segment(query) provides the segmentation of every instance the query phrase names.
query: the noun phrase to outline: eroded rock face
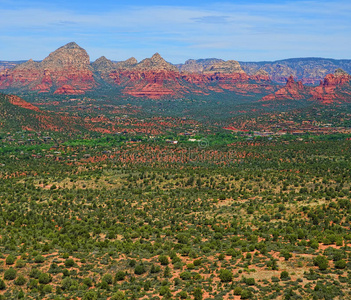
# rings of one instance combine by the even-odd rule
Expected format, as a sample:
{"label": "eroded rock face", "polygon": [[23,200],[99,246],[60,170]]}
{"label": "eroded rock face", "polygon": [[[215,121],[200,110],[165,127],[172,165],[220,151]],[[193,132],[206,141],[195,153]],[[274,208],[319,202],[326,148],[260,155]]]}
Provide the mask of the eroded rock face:
{"label": "eroded rock face", "polygon": [[303,99],[316,101],[320,102],[324,104],[348,102],[351,101],[351,76],[342,70],[341,69],[337,69],[334,74],[329,74],[321,81],[319,86],[315,87],[308,86],[304,86],[301,81],[295,82],[292,76],[289,77],[287,81],[285,86],[273,94],[268,95],[262,98],[263,101],[282,100],[296,100]]}
{"label": "eroded rock face", "polygon": [[155,70],[159,71],[162,70],[168,71],[179,72],[178,71],[177,67],[167,62],[163,59],[159,53],[155,53],[151,58],[147,58],[143,60],[134,67],[135,70],[139,71],[143,71],[148,70],[146,71]]}
{"label": "eroded rock face", "polygon": [[[235,61],[219,61],[217,60],[201,69],[201,73],[191,72],[193,73],[183,72],[180,73],[176,67],[167,62],[157,53],[150,58],[146,59],[135,65],[124,69],[116,69],[109,74],[109,78],[115,84],[124,87],[122,93],[138,97],[160,98],[164,96],[180,96],[187,93],[197,93],[208,94],[211,92],[216,92],[233,91],[244,94],[251,93],[259,93],[267,90],[274,90],[266,85],[253,83],[250,81],[269,81],[269,76],[262,72],[251,78],[242,70],[239,63]],[[190,60],[189,64],[193,64]]]}
{"label": "eroded rock face", "polygon": [[13,95],[10,95],[6,96],[10,103],[17,106],[27,109],[32,110],[38,112],[40,112],[40,109],[37,107],[25,101],[21,98],[17,96]]}
{"label": "eroded rock face", "polygon": [[194,60],[189,60],[186,65],[194,72],[179,72],[178,68],[164,60],[157,52],[150,58],[145,59],[138,63],[133,57],[125,61],[114,62],[102,56],[90,65],[89,57],[85,50],[74,43],[69,43],[53,52],[41,62],[35,62],[31,60],[17,66],[13,69],[0,72],[0,89],[13,88],[36,91],[40,93],[51,92],[55,94],[82,94],[97,87],[93,75],[111,85],[119,86],[124,94],[138,97],[159,98],[166,96],[180,96],[187,93],[198,93],[207,94],[211,92],[223,92],[227,90],[245,94],[251,92],[258,93],[268,89],[266,85],[254,82],[270,81],[268,75],[260,72],[250,77],[243,71],[238,62],[233,60],[225,61],[216,59]]}
{"label": "eroded rock face", "polygon": [[63,85],[54,92],[54,94],[74,95],[78,95],[86,93],[84,91],[84,90],[79,89],[67,84],[66,84],[64,85]]}
{"label": "eroded rock face", "polygon": [[319,81],[324,79],[329,74],[334,73],[335,69],[341,67],[345,70],[350,73],[351,69],[351,60],[339,60],[320,58],[295,58],[291,59],[269,62],[239,62],[244,71],[251,76],[255,74],[260,69],[267,71],[273,81],[285,83],[289,76],[292,75],[296,80],[300,80],[305,84],[311,84],[315,85],[319,83]]}
{"label": "eroded rock face", "polygon": [[223,62],[223,60],[214,58],[210,58],[208,59],[197,59],[199,60],[191,59],[187,60],[184,64],[181,64],[177,65],[178,68],[180,72],[189,73],[201,73],[210,66],[217,63]]}
{"label": "eroded rock face", "polygon": [[227,60],[229,61],[218,62],[220,63],[215,63],[208,67],[203,71],[204,74],[213,73],[231,74],[234,73],[244,73],[246,74],[242,69],[240,65],[237,61],[231,60]]}
{"label": "eroded rock face", "polygon": [[96,86],[90,66],[89,56],[86,51],[75,43],[69,43],[53,52],[41,62],[35,62],[31,60],[17,66],[10,70],[6,70],[0,73],[0,89],[12,88],[25,89],[41,92],[48,92],[52,91],[57,94],[66,91],[70,90],[62,87],[68,85],[72,87],[71,92],[76,91],[80,94],[85,91],[90,90]]}
{"label": "eroded rock face", "polygon": [[104,56],[102,56],[92,63],[91,65],[94,71],[100,73],[104,73],[114,71],[112,70],[116,69],[116,63],[115,63],[108,59]]}
{"label": "eroded rock face", "polygon": [[308,91],[302,83],[301,81],[295,82],[295,81],[292,75],[291,75],[286,82],[286,85],[277,91],[273,94],[268,95],[262,98],[263,101],[282,100],[297,100],[306,98],[306,93],[307,95]]}
{"label": "eroded rock face", "polygon": [[180,92],[184,89],[179,81],[180,77],[178,72],[163,70],[147,70],[143,71],[135,70],[124,70],[111,73],[110,78],[118,85],[124,87],[122,92],[129,95],[138,97],[159,98],[163,96],[170,95],[175,95]]}
{"label": "eroded rock face", "polygon": [[311,93],[314,100],[316,100],[325,104],[333,103],[335,102],[339,103],[347,101],[350,101],[350,95],[345,95],[341,90],[346,87],[350,87],[351,80],[351,76],[347,73],[341,69],[337,69],[334,74],[329,74],[325,77],[323,81],[321,81],[319,86],[312,89]]}
{"label": "eroded rock face", "polygon": [[[350,89],[345,92],[344,86],[350,87],[350,75],[340,69],[336,70],[334,74],[327,75],[318,87],[303,86],[303,81],[295,81],[293,76],[296,72],[289,65],[279,64],[274,65],[274,74],[276,81],[279,74],[282,81],[287,76],[286,84],[277,90],[277,86],[273,83],[265,65],[249,75],[242,68],[239,62],[233,60],[225,61],[216,59],[190,60],[178,67],[167,62],[158,53],[139,62],[133,57],[125,61],[113,62],[105,57],[101,57],[91,64],[87,52],[75,43],[69,43],[53,52],[41,62],[36,62],[32,60],[17,65],[13,68],[0,71],[0,89],[15,89],[36,91],[40,93],[69,94],[83,94],[88,91],[99,87],[94,78],[98,79],[99,84],[104,83],[119,87],[123,94],[139,97],[158,98],[166,96],[178,97],[190,93],[199,93],[206,94],[232,91],[242,94],[264,93],[269,94],[261,100],[278,100],[311,99],[326,103],[334,101],[348,101],[351,97]],[[251,72],[256,66],[247,65]],[[307,68],[305,63],[302,68]]]}
{"label": "eroded rock face", "polygon": [[21,63],[20,61],[0,61],[0,71],[6,70],[7,69],[11,69],[15,67],[17,65]]}
{"label": "eroded rock face", "polygon": [[256,74],[250,76],[250,79],[257,81],[270,81],[270,77],[268,73],[268,72],[265,71],[261,69],[259,70],[255,73]]}

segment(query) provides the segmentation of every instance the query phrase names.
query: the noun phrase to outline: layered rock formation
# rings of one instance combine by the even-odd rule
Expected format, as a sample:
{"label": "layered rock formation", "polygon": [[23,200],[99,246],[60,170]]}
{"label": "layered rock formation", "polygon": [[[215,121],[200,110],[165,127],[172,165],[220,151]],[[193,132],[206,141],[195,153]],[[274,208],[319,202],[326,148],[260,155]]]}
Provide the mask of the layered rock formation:
{"label": "layered rock formation", "polygon": [[247,74],[252,75],[256,73],[260,69],[266,71],[270,76],[273,81],[284,83],[292,75],[295,79],[300,80],[305,84],[310,84],[314,85],[319,83],[327,75],[334,72],[336,69],[341,68],[351,74],[351,60],[339,60],[320,58],[294,58],[292,59],[288,59],[270,62],[240,62],[240,65]]}
{"label": "layered rock formation", "polygon": [[348,101],[346,102],[351,102],[351,94],[347,88],[351,89],[350,88],[351,80],[351,76],[347,73],[341,69],[337,69],[334,74],[329,74],[325,77],[323,81],[321,81],[319,86],[312,89],[311,93],[314,100],[316,100],[325,104],[329,104],[335,102],[339,102],[337,103]]}
{"label": "layered rock formation", "polygon": [[290,76],[286,82],[285,86],[281,88],[273,94],[268,95],[262,98],[263,101],[282,100],[297,100],[305,98],[306,90],[305,86],[303,85],[301,81],[295,82],[293,76]]}
{"label": "layered rock formation", "polygon": [[347,73],[341,69],[337,69],[334,74],[329,74],[321,81],[319,86],[315,87],[308,86],[304,86],[301,81],[295,82],[293,76],[290,76],[287,81],[285,86],[281,88],[273,94],[268,95],[262,98],[262,101],[289,100],[298,100],[303,99],[317,101],[324,104],[348,102],[351,102],[351,76]]}
{"label": "layered rock formation", "polygon": [[180,72],[177,67],[167,62],[157,53],[150,58],[145,59],[138,63],[133,57],[125,61],[114,62],[102,56],[90,65],[89,57],[85,50],[74,43],[70,43],[53,52],[41,62],[35,62],[31,60],[19,65],[12,69],[8,69],[0,73],[0,89],[15,89],[36,91],[40,93],[49,92],[56,94],[82,94],[99,86],[111,85],[117,87],[123,94],[138,97],[159,98],[167,96],[174,97],[189,93],[196,93],[207,94],[215,92],[233,91],[244,94],[249,92],[258,93],[268,90],[272,90],[272,86],[264,85],[262,81],[269,82],[269,76],[261,71],[251,77],[244,72],[238,62],[233,60],[226,61],[215,59],[193,61],[189,60],[187,64],[189,72]]}
{"label": "layered rock formation", "polygon": [[117,63],[115,66],[115,70],[111,71],[108,76],[112,80],[114,84],[123,87],[122,93],[137,97],[159,98],[165,96],[173,96],[183,90],[183,86],[179,82],[180,78],[180,74],[177,68],[163,59],[157,52],[150,58],[144,59],[139,63],[133,58],[129,59],[126,61]]}
{"label": "layered rock formation", "polygon": [[24,62],[25,61],[0,61],[0,71],[2,71],[6,69],[10,69],[15,67],[15,66]]}
{"label": "layered rock formation", "polygon": [[19,97],[14,95],[9,95],[7,96],[6,96],[8,101],[12,104],[16,106],[18,106],[27,109],[32,110],[38,112],[40,112],[40,109],[37,107],[31,104]]}
{"label": "layered rock formation", "polygon": [[268,72],[265,71],[261,69],[259,69],[256,73],[250,76],[251,79],[257,81],[270,81],[270,77],[268,73]]}
{"label": "layered rock formation", "polygon": [[219,73],[225,74],[240,73],[245,73],[242,69],[240,65],[237,61],[231,60],[227,60],[229,61],[226,61],[215,63],[207,67],[203,72],[204,74]]}
{"label": "layered rock formation", "polygon": [[189,73],[201,73],[210,66],[217,63],[223,62],[223,60],[214,58],[211,58],[207,59],[201,59],[197,60],[191,59],[187,60],[184,64],[180,64],[176,65],[180,72]]}
{"label": "layered rock formation", "polygon": [[[184,64],[176,66],[167,62],[158,53],[139,62],[133,57],[125,61],[114,62],[103,56],[90,64],[89,57],[86,51],[74,43],[70,43],[53,52],[41,62],[31,60],[0,72],[0,89],[16,89],[24,91],[36,91],[40,93],[67,94],[73,94],[80,95],[92,90],[106,87],[110,89],[115,87],[117,92],[128,96],[153,98],[172,97],[180,97],[189,93],[202,94],[221,93],[229,91],[244,95],[264,94],[263,101],[303,99],[311,99],[325,103],[329,103],[333,101],[349,101],[350,96],[343,86],[349,86],[350,76],[340,69],[332,75],[327,75],[317,88],[303,86],[303,81],[295,82],[294,75],[300,76],[301,70],[308,70],[312,77],[307,78],[307,82],[314,82],[314,78],[320,76],[319,69],[313,74],[315,59],[307,59],[302,65],[301,60],[289,60],[289,63],[277,63],[273,66],[266,63],[257,64],[253,63],[243,63],[245,70],[239,62],[232,60],[225,61],[217,59],[189,60]],[[278,86],[271,81],[272,75],[275,80],[281,81],[286,80],[286,86]]]}
{"label": "layered rock formation", "polygon": [[31,60],[19,65],[12,69],[8,69],[0,73],[0,89],[12,88],[19,89],[23,89],[41,92],[51,92],[65,94],[81,94],[95,87],[95,83],[91,69],[89,57],[86,51],[75,43],[70,43],[53,52],[41,62],[35,62]]}
{"label": "layered rock formation", "polygon": [[[211,60],[203,60],[201,64],[194,60],[189,60],[187,64],[189,72],[179,72],[177,67],[167,62],[157,53],[150,58],[145,59],[138,63],[135,58],[131,58],[127,61],[115,63],[102,56],[92,64],[93,69],[107,82],[122,88],[122,93],[132,96],[137,97],[160,98],[166,96],[180,96],[187,93],[208,94],[212,92],[224,92],[227,90],[234,91],[245,94],[249,92],[260,93],[268,88],[262,81],[270,82],[270,80],[266,73],[260,72],[251,78],[244,72],[237,61],[224,61],[215,59]],[[271,86],[268,90],[272,91]],[[251,81],[257,81],[257,84]]]}

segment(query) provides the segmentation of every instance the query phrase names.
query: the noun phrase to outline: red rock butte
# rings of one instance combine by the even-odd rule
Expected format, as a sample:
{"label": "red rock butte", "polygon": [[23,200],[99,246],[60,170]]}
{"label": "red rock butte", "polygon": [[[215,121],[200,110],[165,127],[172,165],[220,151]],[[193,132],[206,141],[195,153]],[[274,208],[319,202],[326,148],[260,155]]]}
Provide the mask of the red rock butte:
{"label": "red rock butte", "polygon": [[340,69],[333,74],[327,75],[318,87],[304,86],[302,81],[295,81],[292,75],[288,77],[285,86],[281,86],[271,80],[270,76],[264,69],[259,69],[251,75],[246,74],[239,62],[232,60],[225,61],[217,59],[209,59],[200,61],[190,60],[183,65],[178,67],[166,61],[158,53],[139,62],[133,56],[126,61],[114,62],[103,56],[92,63],[86,51],[75,43],[71,42],[49,54],[43,61],[37,62],[30,60],[13,68],[0,71],[0,90],[17,89],[24,92],[33,91],[40,93],[47,93],[68,95],[72,94],[81,95],[89,91],[96,91],[107,85],[118,88],[118,92],[128,96],[149,98],[156,99],[168,97],[181,97],[187,94],[204,94],[232,92],[244,95],[257,94],[262,95],[262,101],[296,100],[307,99],[328,103],[335,101],[350,101],[350,96],[340,94],[340,88],[350,84],[350,75]]}
{"label": "red rock butte", "polygon": [[0,89],[13,88],[24,90],[36,91],[40,93],[53,91],[55,93],[70,91],[76,94],[81,94],[88,90],[92,90],[96,85],[90,65],[90,61],[89,56],[86,51],[75,43],[69,43],[53,52],[41,62],[35,62],[31,60],[17,66],[10,70],[6,70],[0,73]]}

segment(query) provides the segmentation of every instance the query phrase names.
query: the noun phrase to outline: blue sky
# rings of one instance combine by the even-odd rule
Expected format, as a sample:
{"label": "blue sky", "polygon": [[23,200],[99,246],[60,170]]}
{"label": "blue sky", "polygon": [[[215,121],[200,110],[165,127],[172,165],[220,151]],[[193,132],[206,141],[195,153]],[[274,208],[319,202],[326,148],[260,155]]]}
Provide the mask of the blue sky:
{"label": "blue sky", "polygon": [[320,1],[309,0],[287,1],[282,0],[252,1],[196,1],[187,0],[167,1],[152,0],[148,1],[134,0],[94,1],[72,0],[48,1],[0,0],[0,60],[43,59],[51,52],[68,42],[75,41],[89,53],[91,61],[103,55],[112,60],[124,60],[133,56],[140,60],[158,52],[167,60],[173,63],[179,63],[191,58],[208,58],[212,57],[245,61],[275,60],[294,57],[324,57],[340,59],[344,58],[351,59],[351,4],[350,0]]}

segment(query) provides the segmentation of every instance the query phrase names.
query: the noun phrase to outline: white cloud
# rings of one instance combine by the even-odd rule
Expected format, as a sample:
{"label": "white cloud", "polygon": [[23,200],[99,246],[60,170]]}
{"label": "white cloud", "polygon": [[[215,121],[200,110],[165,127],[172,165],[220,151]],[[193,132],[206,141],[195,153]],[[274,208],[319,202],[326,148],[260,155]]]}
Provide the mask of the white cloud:
{"label": "white cloud", "polygon": [[[342,0],[333,2],[301,1],[291,1],[274,4],[221,4],[209,5],[202,7],[148,6],[131,6],[106,12],[84,13],[65,9],[55,10],[46,8],[0,9],[1,44],[0,59],[19,59],[20,49],[13,51],[12,47],[17,47],[25,41],[29,45],[21,52],[37,59],[46,57],[48,47],[53,50],[65,43],[74,40],[87,49],[93,59],[108,53],[117,56],[109,58],[119,60],[134,56],[140,59],[155,51],[163,52],[166,59],[177,63],[185,57],[218,57],[227,59],[250,60],[284,58],[288,57],[321,55],[348,58],[351,41],[351,3]],[[41,47],[35,47],[39,42]]]}

